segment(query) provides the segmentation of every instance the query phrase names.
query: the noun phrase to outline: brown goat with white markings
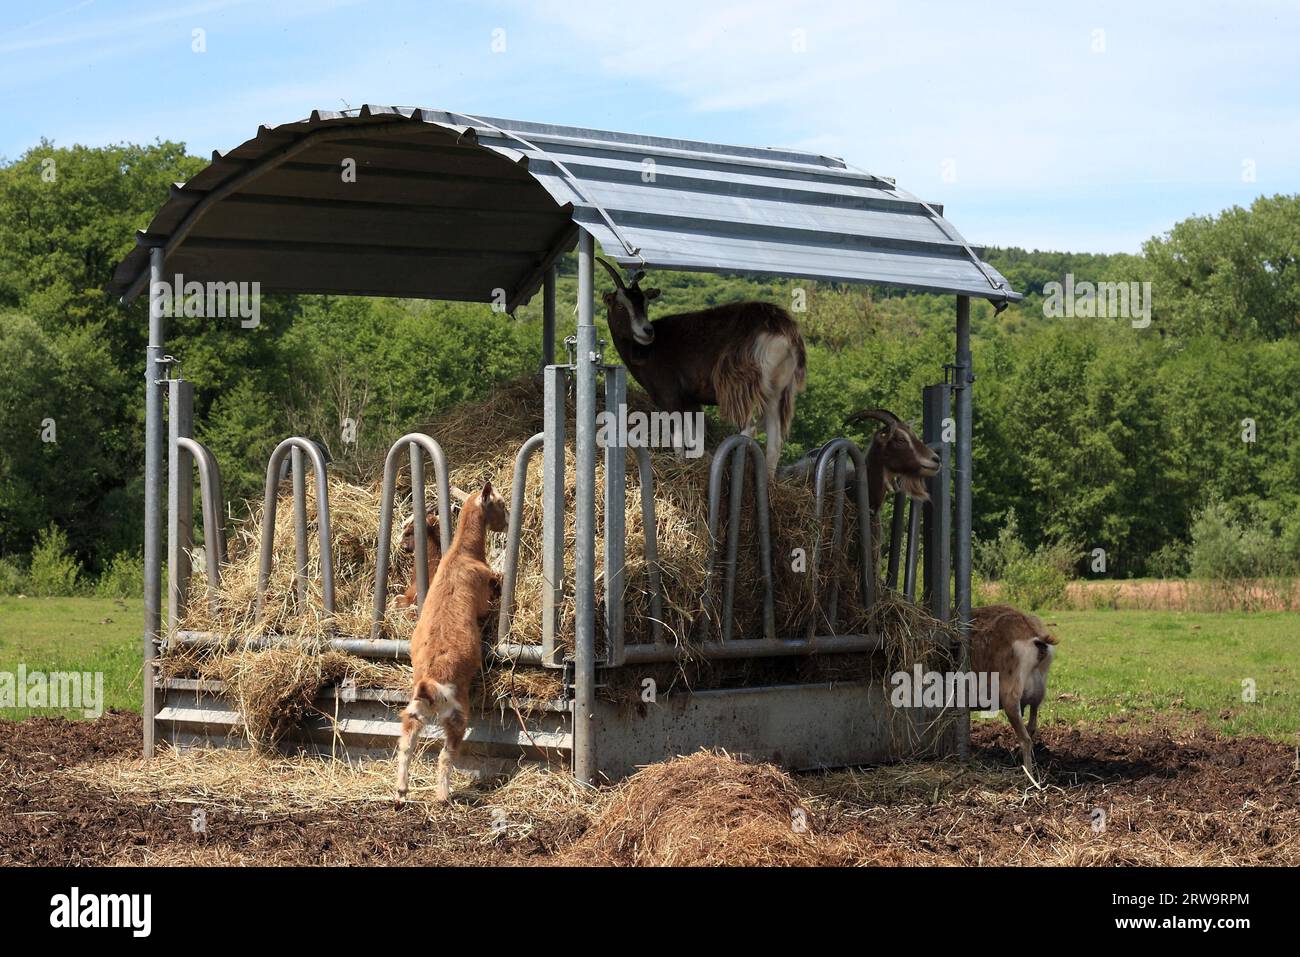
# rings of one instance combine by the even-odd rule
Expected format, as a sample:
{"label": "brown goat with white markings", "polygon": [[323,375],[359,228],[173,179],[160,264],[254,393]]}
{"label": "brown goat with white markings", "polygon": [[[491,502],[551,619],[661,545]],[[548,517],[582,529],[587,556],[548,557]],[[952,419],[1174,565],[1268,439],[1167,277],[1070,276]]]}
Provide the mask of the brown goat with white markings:
{"label": "brown goat with white markings", "polygon": [[685,414],[700,412],[703,405],[717,405],[723,418],[753,437],[761,417],[767,438],[766,462],[769,476],[774,475],[794,413],[796,396],[804,390],[806,379],[806,350],[796,322],[784,308],[766,302],[741,302],[648,320],[646,304],[659,296],[659,289],[640,289],[638,276],[626,284],[616,268],[604,260],[598,259],[617,284],[615,290],[604,295],[612,341],[627,368],[661,411]]}
{"label": "brown goat with white markings", "polygon": [[[880,510],[889,492],[902,489],[908,497],[922,501],[930,500],[925,480],[939,473],[941,458],[902,420],[892,412],[878,408],[859,411],[848,418],[846,424],[864,423],[873,420],[882,423],[865,450],[869,505],[872,515],[872,540],[877,550],[881,547]],[[781,475],[813,481],[822,447],[809,452],[798,461],[782,468]],[[849,501],[856,501],[854,463],[849,459],[846,463],[845,484],[849,491]]]}
{"label": "brown goat with white markings", "polygon": [[[1008,605],[991,605],[973,609],[970,640],[971,666],[975,673],[997,674],[999,703],[1017,735],[1023,766],[1030,771],[1034,768],[1033,739],[1036,733],[1038,710],[1045,697],[1048,673],[1055,654],[1057,638],[1048,632],[1039,618]],[[1027,729],[1022,715],[1025,708],[1029,709],[1030,716]]]}
{"label": "brown goat with white markings", "polygon": [[481,630],[493,598],[500,595],[500,578],[486,562],[486,532],[506,530],[508,519],[506,503],[487,482],[482,490],[469,496],[462,507],[452,544],[440,563],[410,642],[414,685],[411,700],[402,717],[402,730],[398,748],[396,801],[400,805],[407,799],[410,753],[424,723],[437,720],[445,733],[439,758],[436,795],[439,802],[449,799],[451,770],[467,726],[470,689],[482,666]]}

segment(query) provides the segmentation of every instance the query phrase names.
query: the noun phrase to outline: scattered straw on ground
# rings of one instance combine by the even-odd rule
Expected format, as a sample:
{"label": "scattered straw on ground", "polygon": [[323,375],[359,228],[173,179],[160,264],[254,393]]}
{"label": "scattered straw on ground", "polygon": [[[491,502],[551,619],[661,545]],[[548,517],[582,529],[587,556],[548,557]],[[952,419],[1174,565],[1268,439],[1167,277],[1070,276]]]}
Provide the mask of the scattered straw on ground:
{"label": "scattered straw on ground", "polygon": [[[1012,757],[1012,737],[1004,722],[982,722],[974,728],[972,762],[937,761],[798,775],[709,752],[651,766],[617,787],[597,791],[578,785],[566,774],[526,768],[496,788],[459,775],[452,805],[432,804],[431,764],[415,764],[411,806],[400,812],[391,807],[393,761],[335,762],[303,757],[270,757],[246,751],[163,752],[151,762],[134,757],[139,741],[138,715],[107,715],[97,723],[32,719],[0,725],[0,863],[341,863],[797,864],[1020,865],[1300,865],[1300,767],[1289,745],[1253,738],[1230,738],[1205,730],[1147,724],[1046,725],[1039,754],[1042,788],[1030,782]],[[207,810],[210,833],[192,834],[191,813]]]}

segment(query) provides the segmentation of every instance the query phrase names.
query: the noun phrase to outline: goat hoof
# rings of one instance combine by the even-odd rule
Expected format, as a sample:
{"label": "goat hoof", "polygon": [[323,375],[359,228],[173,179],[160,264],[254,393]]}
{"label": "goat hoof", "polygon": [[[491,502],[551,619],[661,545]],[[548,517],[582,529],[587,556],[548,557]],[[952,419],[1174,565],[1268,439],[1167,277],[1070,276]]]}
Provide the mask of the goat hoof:
{"label": "goat hoof", "polygon": [[398,792],[395,796],[395,808],[400,809],[406,804],[406,792]]}

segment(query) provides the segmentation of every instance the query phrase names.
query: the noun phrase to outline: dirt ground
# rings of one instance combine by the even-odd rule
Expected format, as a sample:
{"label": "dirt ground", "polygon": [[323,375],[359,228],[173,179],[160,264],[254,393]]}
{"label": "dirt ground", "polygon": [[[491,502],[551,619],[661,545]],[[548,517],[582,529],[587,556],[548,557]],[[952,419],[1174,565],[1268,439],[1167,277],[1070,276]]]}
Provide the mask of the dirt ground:
{"label": "dirt ground", "polygon": [[[979,864],[1300,864],[1300,769],[1294,749],[1273,742],[1149,724],[1130,728],[1118,723],[1046,727],[1039,753],[1042,787],[1037,787],[1015,766],[1004,721],[976,723],[972,765],[932,762],[793,776],[764,771],[776,798],[764,805],[756,784],[726,784],[737,763],[727,757],[708,758],[710,779],[729,789],[727,814],[696,815],[712,828],[744,830],[760,813],[795,816],[809,841],[776,858],[722,832],[685,836],[710,851],[708,863]],[[605,850],[645,845],[625,858],[655,864],[652,835],[664,810],[627,810],[636,789],[580,796],[559,776],[542,774],[493,790],[464,790],[450,808],[417,802],[399,811],[386,801],[387,763],[341,777],[322,763],[281,762],[258,769],[255,757],[212,753],[200,770],[191,756],[174,755],[148,766],[135,757],[140,735],[138,715],[113,712],[92,723],[41,718],[0,723],[0,864],[68,865],[145,864],[456,864],[515,865],[620,861],[620,856],[591,851],[598,835]],[[680,760],[645,771],[671,777]],[[673,862],[693,861],[681,848],[680,825]],[[205,827],[195,829],[195,810],[202,810]]]}

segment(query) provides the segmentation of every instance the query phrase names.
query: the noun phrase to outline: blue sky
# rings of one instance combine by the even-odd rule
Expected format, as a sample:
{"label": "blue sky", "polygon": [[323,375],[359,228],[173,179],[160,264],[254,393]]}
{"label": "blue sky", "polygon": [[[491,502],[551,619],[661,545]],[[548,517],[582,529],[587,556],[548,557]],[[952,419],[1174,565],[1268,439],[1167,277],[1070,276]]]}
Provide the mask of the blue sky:
{"label": "blue sky", "polygon": [[[1144,239],[1191,215],[1213,213],[1263,194],[1300,190],[1300,1],[1227,3],[1105,2],[749,2],[670,0],[636,3],[307,0],[206,0],[158,4],[105,0],[22,3],[0,0],[0,156],[15,158],[46,136],[60,145],[181,139],[197,154],[229,149],[254,135],[257,127],[366,102],[444,107],[476,113],[754,145],[796,146],[837,155],[944,206],[949,217],[974,243],[1092,251],[1137,251]],[[205,52],[193,51],[195,29],[204,31]]]}

